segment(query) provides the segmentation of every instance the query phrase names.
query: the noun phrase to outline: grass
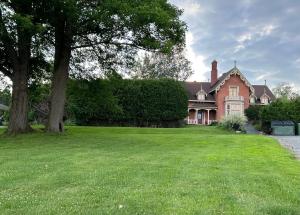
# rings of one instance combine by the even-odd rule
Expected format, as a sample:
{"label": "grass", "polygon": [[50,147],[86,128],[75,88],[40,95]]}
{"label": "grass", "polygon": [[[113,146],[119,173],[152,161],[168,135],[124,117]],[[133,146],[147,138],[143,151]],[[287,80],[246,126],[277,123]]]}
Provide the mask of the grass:
{"label": "grass", "polygon": [[300,214],[300,162],[295,160],[293,156],[279,145],[275,140],[262,136],[232,134],[214,127],[192,127],[177,129],[121,128],[69,127],[67,133],[63,135],[51,135],[38,132],[13,138],[4,136],[0,137],[0,214],[148,214],[268,214],[275,215]]}

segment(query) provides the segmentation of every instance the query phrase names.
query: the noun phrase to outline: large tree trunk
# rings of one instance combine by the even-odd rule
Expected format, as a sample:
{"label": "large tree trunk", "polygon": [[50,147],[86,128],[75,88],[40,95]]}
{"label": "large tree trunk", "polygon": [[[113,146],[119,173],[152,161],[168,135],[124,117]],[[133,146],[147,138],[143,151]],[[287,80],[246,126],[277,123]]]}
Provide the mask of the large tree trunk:
{"label": "large tree trunk", "polygon": [[24,133],[30,131],[31,129],[28,123],[28,88],[27,84],[28,79],[27,74],[27,68],[20,68],[14,73],[13,80],[12,102],[11,106],[8,129],[8,134],[10,134],[14,135],[20,133]]}
{"label": "large tree trunk", "polygon": [[14,135],[20,133],[24,133],[30,131],[31,129],[28,123],[28,89],[29,69],[30,65],[29,65],[31,54],[31,34],[22,28],[17,27],[18,35],[18,50],[11,56],[13,67],[13,72],[12,79],[13,85],[12,98],[12,102],[10,110],[10,115],[8,128],[7,133]]}
{"label": "large tree trunk", "polygon": [[55,50],[54,69],[52,82],[52,86],[50,106],[50,111],[48,119],[47,131],[57,133],[64,131],[63,119],[66,93],[67,82],[69,73],[69,67],[71,55],[71,40],[72,38],[70,30],[69,30],[66,22],[62,21],[57,23],[55,34]]}
{"label": "large tree trunk", "polygon": [[62,58],[58,66],[55,70],[53,75],[51,96],[50,109],[50,110],[48,122],[48,126],[47,128],[49,132],[56,132],[54,133],[63,132],[64,130],[63,121],[66,91],[68,76],[69,66],[70,56],[69,58],[70,53],[66,53],[65,52],[66,56]]}

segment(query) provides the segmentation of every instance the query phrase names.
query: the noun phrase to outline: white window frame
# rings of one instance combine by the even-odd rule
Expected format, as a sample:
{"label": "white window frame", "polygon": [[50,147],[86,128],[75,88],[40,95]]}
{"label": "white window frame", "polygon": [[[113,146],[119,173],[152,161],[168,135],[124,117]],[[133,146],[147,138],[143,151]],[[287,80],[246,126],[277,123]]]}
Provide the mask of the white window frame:
{"label": "white window frame", "polygon": [[205,100],[205,94],[203,93],[198,93],[197,98],[197,99],[201,101]]}
{"label": "white window frame", "polygon": [[[244,115],[244,104],[241,102],[226,102],[225,105],[225,114],[226,116],[234,114],[240,115]],[[239,111],[238,108],[235,107],[239,106]],[[233,108],[234,107],[236,108]]]}
{"label": "white window frame", "polygon": [[[229,89],[228,93],[229,97],[238,97],[239,95],[239,86],[234,85],[230,85],[228,91]],[[236,88],[236,95],[231,95],[231,90],[230,89],[232,88]]]}
{"label": "white window frame", "polygon": [[261,99],[261,103],[264,104],[269,104],[269,101],[267,96],[262,96]]}

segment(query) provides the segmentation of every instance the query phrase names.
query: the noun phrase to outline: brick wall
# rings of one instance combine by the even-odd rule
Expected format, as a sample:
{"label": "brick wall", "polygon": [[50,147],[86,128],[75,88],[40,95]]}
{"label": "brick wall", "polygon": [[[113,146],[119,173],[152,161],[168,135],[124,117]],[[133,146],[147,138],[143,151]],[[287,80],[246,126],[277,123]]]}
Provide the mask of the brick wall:
{"label": "brick wall", "polygon": [[250,88],[242,81],[238,75],[231,75],[230,79],[226,80],[225,83],[220,89],[217,93],[216,98],[216,104],[218,108],[217,113],[217,120],[220,121],[223,117],[225,114],[225,97],[229,95],[229,86],[238,86],[239,88],[239,96],[243,96],[244,98],[244,109],[246,109],[249,107],[250,97],[249,99],[250,93]]}

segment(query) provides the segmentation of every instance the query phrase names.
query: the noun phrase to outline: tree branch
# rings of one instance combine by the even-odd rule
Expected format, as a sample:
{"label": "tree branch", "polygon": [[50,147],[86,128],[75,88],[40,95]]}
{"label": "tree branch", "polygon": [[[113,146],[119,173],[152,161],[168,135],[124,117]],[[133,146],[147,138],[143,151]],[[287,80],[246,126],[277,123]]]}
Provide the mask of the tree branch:
{"label": "tree branch", "polygon": [[[93,42],[89,40],[89,43],[81,44],[83,45],[74,46],[73,45],[72,50],[83,48],[87,48],[90,47],[94,48],[95,46],[103,44],[108,45],[114,45],[119,46],[121,45],[128,46],[143,50],[149,51],[149,49],[143,47],[135,44],[134,43],[122,42],[110,42],[104,41],[93,43]],[[155,51],[157,50],[153,50],[151,51]]]}
{"label": "tree branch", "polygon": [[4,66],[0,65],[0,72],[4,73],[3,74],[11,79],[12,79],[13,74],[6,68]]}
{"label": "tree branch", "polygon": [[10,59],[13,66],[17,65],[18,61],[17,54],[14,48],[13,43],[13,42],[9,36],[9,34],[7,30],[4,22],[1,7],[0,10],[0,39],[1,37],[4,41],[3,42],[4,47],[7,52],[9,59]]}

